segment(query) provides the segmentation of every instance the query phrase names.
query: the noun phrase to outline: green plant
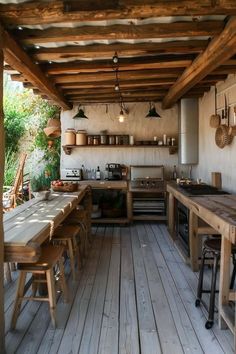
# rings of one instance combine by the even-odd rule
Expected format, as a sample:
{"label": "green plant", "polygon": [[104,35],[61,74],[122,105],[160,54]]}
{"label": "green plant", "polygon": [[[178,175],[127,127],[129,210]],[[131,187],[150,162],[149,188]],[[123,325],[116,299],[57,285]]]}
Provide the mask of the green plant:
{"label": "green plant", "polygon": [[30,182],[31,186],[31,190],[34,192],[37,192],[45,190],[49,190],[50,189],[50,185],[51,181],[50,178],[43,173],[38,176],[36,176],[32,177]]}
{"label": "green plant", "polygon": [[4,180],[4,186],[12,186],[15,178],[18,162],[16,156],[16,154],[11,150],[7,150],[5,156],[5,161]]}

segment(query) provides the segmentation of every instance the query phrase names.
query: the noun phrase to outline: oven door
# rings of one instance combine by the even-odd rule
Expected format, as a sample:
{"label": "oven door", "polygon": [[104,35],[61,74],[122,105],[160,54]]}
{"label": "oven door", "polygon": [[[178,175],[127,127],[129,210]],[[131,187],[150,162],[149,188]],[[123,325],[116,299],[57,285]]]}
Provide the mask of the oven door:
{"label": "oven door", "polygon": [[177,236],[186,250],[189,256],[189,209],[182,204],[183,203],[178,202],[177,205],[177,219],[176,226]]}

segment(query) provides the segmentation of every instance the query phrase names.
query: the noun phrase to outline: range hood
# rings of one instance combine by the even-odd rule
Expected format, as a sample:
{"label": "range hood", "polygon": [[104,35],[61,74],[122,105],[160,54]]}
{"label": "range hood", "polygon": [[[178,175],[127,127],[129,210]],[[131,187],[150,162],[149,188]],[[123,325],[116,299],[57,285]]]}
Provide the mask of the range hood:
{"label": "range hood", "polygon": [[192,98],[188,98],[180,100],[179,105],[179,164],[188,164],[190,165],[198,163],[198,121],[199,114],[198,107],[198,99]]}

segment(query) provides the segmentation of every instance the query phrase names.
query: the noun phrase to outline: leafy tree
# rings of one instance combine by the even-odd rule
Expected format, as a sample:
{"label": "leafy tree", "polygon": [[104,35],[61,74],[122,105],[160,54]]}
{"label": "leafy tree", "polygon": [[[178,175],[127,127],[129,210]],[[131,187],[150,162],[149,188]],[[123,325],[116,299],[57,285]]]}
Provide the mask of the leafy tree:
{"label": "leafy tree", "polygon": [[[38,151],[40,158],[38,161],[31,162],[32,166],[30,166],[30,158],[28,159],[28,166],[33,177],[36,174],[34,165],[41,168],[41,170],[37,169],[40,174],[47,170],[50,175],[58,179],[60,160],[60,139],[55,139],[52,148],[48,148],[48,139],[43,130],[46,126],[48,119],[54,116],[58,111],[58,107],[51,105],[40,97],[33,94],[32,90],[24,89],[21,84],[12,82],[7,75],[4,75],[4,97],[3,102],[4,112],[5,140],[7,163],[6,167],[11,173],[11,178],[16,168],[16,163],[17,157],[16,153],[19,149],[19,141],[24,135],[27,130],[34,139],[31,149],[31,152]],[[9,185],[10,178],[6,178],[5,183]],[[5,173],[6,177],[10,173]]]}

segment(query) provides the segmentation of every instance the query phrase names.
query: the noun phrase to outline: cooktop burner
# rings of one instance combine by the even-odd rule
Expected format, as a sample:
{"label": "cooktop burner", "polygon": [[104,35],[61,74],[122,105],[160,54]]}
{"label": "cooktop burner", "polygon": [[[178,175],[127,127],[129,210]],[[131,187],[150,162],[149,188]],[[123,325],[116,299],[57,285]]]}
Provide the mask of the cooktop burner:
{"label": "cooktop burner", "polygon": [[187,184],[185,185],[180,185],[179,187],[184,190],[187,194],[192,196],[209,195],[220,195],[229,194],[228,192],[221,190],[217,189],[217,188],[210,185],[204,184]]}

